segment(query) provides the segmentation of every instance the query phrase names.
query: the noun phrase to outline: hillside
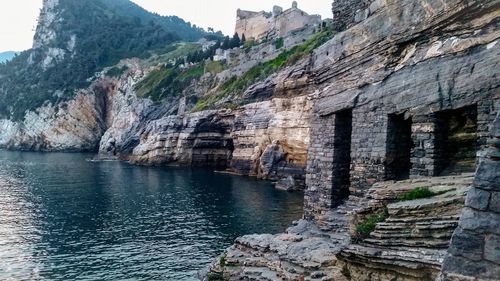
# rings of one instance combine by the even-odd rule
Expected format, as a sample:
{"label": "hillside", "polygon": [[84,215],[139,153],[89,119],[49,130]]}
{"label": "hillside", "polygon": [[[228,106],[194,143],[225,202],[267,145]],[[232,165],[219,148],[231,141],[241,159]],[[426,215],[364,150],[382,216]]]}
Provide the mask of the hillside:
{"label": "hillside", "polygon": [[22,119],[26,110],[34,109],[46,102],[58,102],[72,97],[75,90],[88,86],[92,77],[105,66],[113,65],[124,58],[149,56],[151,51],[163,48],[175,42],[199,39],[205,34],[203,30],[194,27],[177,17],[164,17],[148,12],[127,0],[91,0],[87,1],[67,0],[47,0],[41,13],[32,49],[21,53],[17,58],[0,67],[0,116],[17,120]]}

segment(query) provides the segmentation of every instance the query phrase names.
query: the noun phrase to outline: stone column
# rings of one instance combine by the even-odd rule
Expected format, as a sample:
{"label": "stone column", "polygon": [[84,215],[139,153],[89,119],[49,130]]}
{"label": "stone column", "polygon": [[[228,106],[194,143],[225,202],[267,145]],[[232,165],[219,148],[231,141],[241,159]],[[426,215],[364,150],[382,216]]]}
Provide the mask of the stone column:
{"label": "stone column", "polygon": [[304,217],[307,219],[317,219],[331,209],[332,201],[332,189],[334,149],[334,137],[335,115],[323,116],[316,115],[312,117],[311,124],[310,144],[308,151],[306,177],[306,186],[304,208]]}
{"label": "stone column", "polygon": [[409,177],[414,178],[431,176],[435,176],[436,166],[436,161],[437,149],[436,145],[437,137],[436,133],[437,129],[436,118],[433,116],[414,116],[412,126],[412,136],[414,147],[412,150],[412,155],[411,160],[412,166]]}
{"label": "stone column", "polygon": [[491,148],[486,150],[486,157],[480,161],[472,188],[469,192],[466,201],[466,206],[463,211],[458,226],[453,235],[448,254],[443,263],[441,280],[449,281],[460,280],[498,280],[500,273],[500,113],[494,122],[493,138],[490,142]]}

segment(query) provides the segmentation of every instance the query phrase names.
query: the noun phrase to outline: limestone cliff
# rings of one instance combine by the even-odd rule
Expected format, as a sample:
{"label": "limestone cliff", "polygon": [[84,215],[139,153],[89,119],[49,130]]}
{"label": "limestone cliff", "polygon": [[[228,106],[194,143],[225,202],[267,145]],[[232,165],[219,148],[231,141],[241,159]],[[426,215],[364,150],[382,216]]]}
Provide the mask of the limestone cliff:
{"label": "limestone cliff", "polygon": [[103,118],[106,107],[106,93],[112,85],[102,81],[95,84],[87,90],[82,90],[70,101],[61,103],[57,105],[48,104],[39,108],[35,111],[31,111],[27,113],[25,119],[21,122],[16,122],[5,119],[0,120],[0,146],[9,149],[14,149],[44,151],[95,151],[99,144],[100,139],[106,128],[105,121]]}
{"label": "limestone cliff", "polygon": [[[49,92],[55,101],[45,100],[41,106],[22,112],[24,119],[12,119],[4,113],[0,122],[0,147],[37,150],[95,150],[101,159],[120,159],[143,165],[181,165],[208,166],[276,181],[277,187],[289,190],[305,188],[304,219],[297,222],[282,235],[252,235],[239,238],[211,267],[207,276],[242,280],[433,280],[440,275],[451,280],[476,273],[490,279],[498,270],[498,249],[493,247],[499,226],[486,223],[487,218],[495,218],[495,188],[496,155],[480,163],[491,138],[496,135],[494,120],[500,106],[499,85],[499,1],[425,0],[391,1],[387,0],[339,1],[333,3],[335,29],[341,32],[335,35],[329,29],[296,34],[279,42],[265,42],[259,45],[228,50],[225,64],[212,61],[208,64],[187,62],[187,56],[168,57],[179,49],[145,59],[129,59],[91,75],[90,86],[80,87],[71,98],[61,100],[61,91]],[[38,45],[55,38],[48,27],[52,21],[50,13],[40,26]],[[474,188],[465,200],[475,168],[480,161]],[[459,251],[476,246],[484,252],[465,255]],[[14,104],[0,104],[0,111],[13,112]],[[460,269],[459,264],[474,264],[472,273]],[[46,11],[51,12],[51,4],[58,1],[46,1]],[[459,223],[459,217],[464,203],[466,208]],[[156,91],[159,99],[146,95]],[[449,242],[458,224],[449,251]],[[197,77],[180,81],[179,77]],[[48,50],[54,58],[59,54]],[[462,242],[470,237],[470,245]]]}

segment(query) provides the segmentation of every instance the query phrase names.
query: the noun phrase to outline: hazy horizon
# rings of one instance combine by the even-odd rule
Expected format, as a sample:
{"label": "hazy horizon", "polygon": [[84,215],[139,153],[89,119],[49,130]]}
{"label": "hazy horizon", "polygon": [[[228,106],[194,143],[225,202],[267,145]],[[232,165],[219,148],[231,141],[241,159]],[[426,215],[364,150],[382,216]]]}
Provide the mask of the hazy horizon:
{"label": "hazy horizon", "polygon": [[[274,5],[279,5],[286,9],[292,6],[292,0],[273,0],[272,2],[263,0],[241,0],[237,1],[231,0],[216,0],[212,1],[190,0],[185,0],[180,3],[169,0],[131,0],[148,11],[157,13],[161,15],[175,15],[191,23],[204,28],[212,27],[216,30],[221,30],[224,34],[231,35],[234,31],[237,8],[248,10],[261,11],[261,10],[270,11]],[[0,52],[11,51],[22,51],[31,48],[33,38],[39,13],[43,0],[24,0],[21,2],[11,2],[7,4],[3,4],[0,10],[0,36],[3,40],[0,43]],[[331,0],[317,0],[313,1],[297,0],[300,9],[311,14],[319,14],[324,18],[331,17]]]}

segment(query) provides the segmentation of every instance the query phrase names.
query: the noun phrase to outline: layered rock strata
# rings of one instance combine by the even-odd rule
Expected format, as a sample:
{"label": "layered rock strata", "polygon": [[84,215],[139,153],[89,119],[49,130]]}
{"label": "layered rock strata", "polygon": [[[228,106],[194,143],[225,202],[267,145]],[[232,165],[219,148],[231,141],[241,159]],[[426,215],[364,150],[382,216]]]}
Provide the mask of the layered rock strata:
{"label": "layered rock strata", "polygon": [[[400,163],[408,162],[404,171],[409,177],[438,176],[442,171],[442,163],[449,161],[442,152],[450,147],[444,146],[439,123],[465,108],[475,111],[475,132],[477,139],[474,150],[478,151],[485,145],[494,118],[498,109],[498,58],[499,46],[498,17],[499,1],[460,1],[450,0],[446,1],[407,1],[398,4],[387,1],[376,1],[379,5],[367,19],[337,35],[315,53],[315,62],[310,79],[323,86],[314,102],[311,124],[311,142],[308,153],[308,165],[305,213],[307,218],[320,220],[322,215],[340,203],[346,194],[361,196],[373,183],[387,179],[392,172],[390,164],[394,146]],[[334,150],[342,144],[334,142],[335,135],[350,135],[349,149]],[[403,134],[391,129],[392,123],[409,137],[402,139]],[[405,141],[408,145],[400,148],[395,140]],[[333,182],[340,177],[346,177],[344,182]],[[344,152],[350,157],[341,157]]]}
{"label": "layered rock strata", "polygon": [[[305,220],[298,221],[283,234],[273,235],[250,235],[239,238],[211,267],[211,275],[219,275],[230,280],[433,280],[438,274],[452,234],[458,223],[459,215],[472,179],[471,173],[460,176],[454,176],[402,181],[394,183],[384,182],[376,184],[368,190],[363,198],[352,197],[338,208],[327,213],[320,224]],[[355,233],[357,225],[367,217],[385,208],[389,209],[386,221],[377,224],[374,231],[366,238],[358,240]],[[397,198],[418,187],[425,187],[441,195],[430,198],[399,202]]]}
{"label": "layered rock strata", "polygon": [[[369,191],[360,209],[354,211],[351,223],[351,231],[355,231],[357,226],[367,217],[377,213],[377,209],[386,208],[386,217],[384,221],[377,224],[368,237],[361,239],[355,239],[353,243],[342,249],[338,254],[344,274],[355,280],[434,280],[438,275],[451,237],[458,224],[460,213],[464,205],[465,197],[472,181],[472,174],[462,176],[435,178],[399,182],[395,184],[376,183]],[[440,195],[428,198],[398,202],[398,196],[417,188],[426,188]]]}
{"label": "layered rock strata", "polygon": [[442,274],[440,280],[452,281],[459,280],[498,280],[500,273],[500,161],[500,114],[495,121],[491,143],[491,147],[479,165],[474,181],[473,187],[466,198],[466,207],[462,212],[458,227],[454,232],[448,252],[442,267]]}
{"label": "layered rock strata", "polygon": [[[314,52],[308,67],[308,83],[314,87],[310,142],[308,151],[304,216],[307,221],[298,223],[309,227],[316,235],[310,236],[291,228],[284,235],[268,236],[248,236],[239,239],[227,252],[223,264],[215,262],[213,271],[233,280],[342,280],[337,273],[350,280],[431,280],[438,275],[453,231],[457,224],[470,177],[456,177],[464,171],[474,172],[474,164],[486,146],[499,107],[498,74],[500,1],[409,1],[399,2],[381,1],[354,1],[343,13],[346,19],[338,19],[348,28]],[[437,190],[453,189],[437,197],[397,203],[389,193],[383,196],[385,203],[375,200],[368,210],[361,208],[371,201],[370,193],[384,192],[384,187],[376,182],[412,178],[392,186],[389,190],[410,189],[425,184]],[[356,225],[365,217],[379,213],[384,204],[389,212],[385,222],[378,223],[368,239],[346,242],[346,234]],[[320,255],[328,257],[326,261],[306,254],[317,246],[329,251]],[[302,260],[294,259],[294,253],[302,253],[306,258]],[[421,180],[421,178],[455,175],[450,177]],[[338,240],[330,235],[342,233]],[[308,244],[318,237],[318,243]]]}

